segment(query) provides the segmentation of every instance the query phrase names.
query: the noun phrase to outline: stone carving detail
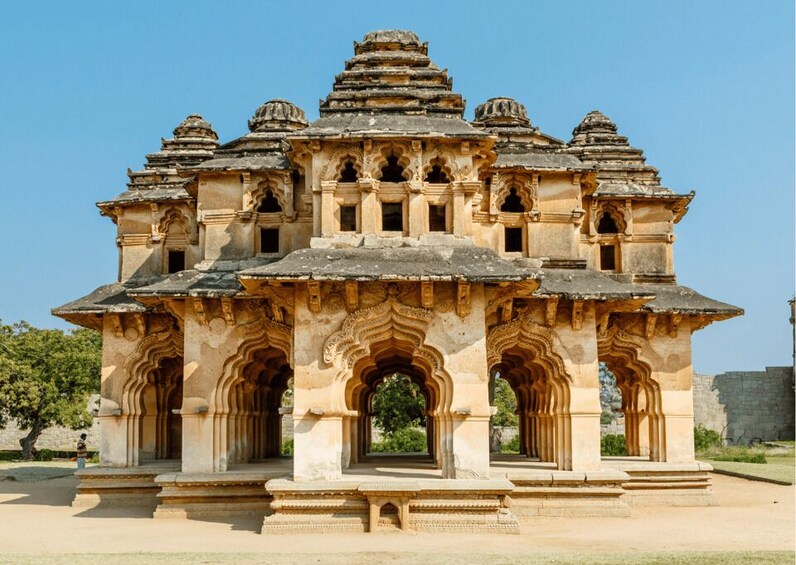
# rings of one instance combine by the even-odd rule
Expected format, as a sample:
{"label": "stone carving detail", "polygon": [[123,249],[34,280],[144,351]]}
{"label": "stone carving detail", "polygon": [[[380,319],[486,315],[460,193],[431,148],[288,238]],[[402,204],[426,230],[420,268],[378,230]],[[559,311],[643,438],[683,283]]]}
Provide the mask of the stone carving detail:
{"label": "stone carving detail", "polygon": [[536,357],[544,359],[557,374],[569,380],[570,378],[566,370],[562,358],[556,353],[555,334],[553,330],[535,323],[529,313],[525,312],[510,322],[499,324],[490,329],[487,335],[487,357],[488,367],[491,368],[499,364],[505,351],[519,344],[533,349]]}
{"label": "stone carving detail", "polygon": [[197,243],[198,240],[195,234],[194,222],[190,216],[176,207],[173,206],[166,209],[157,221],[153,223],[152,227],[151,240],[154,242],[159,242],[167,236],[171,227],[175,222],[181,226],[181,230],[190,243]]}
{"label": "stone carving detail", "polygon": [[368,345],[370,340],[365,337],[385,332],[397,331],[410,340],[416,348],[420,348],[424,340],[426,330],[433,317],[433,311],[423,308],[417,308],[404,305],[397,300],[397,289],[392,286],[388,290],[388,297],[386,301],[376,306],[357,310],[349,315],[344,321],[341,330],[333,334],[326,340],[323,351],[324,362],[331,364],[337,360],[343,369],[351,368],[355,360],[368,355]]}

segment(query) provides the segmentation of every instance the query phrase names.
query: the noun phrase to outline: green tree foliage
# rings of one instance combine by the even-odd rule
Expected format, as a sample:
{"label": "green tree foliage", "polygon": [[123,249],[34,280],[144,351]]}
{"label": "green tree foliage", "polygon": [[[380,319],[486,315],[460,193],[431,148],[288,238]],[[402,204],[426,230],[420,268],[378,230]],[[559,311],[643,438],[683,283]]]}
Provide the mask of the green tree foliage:
{"label": "green tree foliage", "polygon": [[82,429],[91,426],[92,418],[87,409],[88,395],[99,390],[101,362],[101,337],[96,331],[81,329],[66,333],[60,330],[39,330],[23,321],[12,325],[0,325],[0,429],[13,419],[22,428],[30,430],[27,436],[20,440],[23,460],[32,459],[36,442],[42,432],[52,426],[64,426],[73,429]]}
{"label": "green tree foliage", "polygon": [[601,437],[601,455],[608,456],[622,456],[627,455],[626,444],[626,439],[624,435],[620,434],[616,435],[612,434],[608,434]]}
{"label": "green tree foliage", "polygon": [[720,434],[713,430],[706,428],[702,423],[694,427],[694,447],[697,452],[703,452],[713,447],[721,446],[723,442]]}
{"label": "green tree foliage", "polygon": [[386,378],[382,384],[378,386],[373,399],[374,420],[376,425],[388,435],[399,430],[421,426],[425,426],[425,419],[423,413],[425,409],[425,399],[418,385],[414,384],[406,375],[396,374]]}
{"label": "green tree foliage", "polygon": [[393,432],[385,434],[382,441],[371,444],[371,452],[378,453],[423,453],[427,452],[427,445],[426,434],[418,428],[410,427],[397,429]]}
{"label": "green tree foliage", "polygon": [[494,426],[505,427],[514,427],[518,425],[518,417],[516,413],[516,397],[508,382],[499,376],[495,378],[494,406],[498,409],[492,420]]}

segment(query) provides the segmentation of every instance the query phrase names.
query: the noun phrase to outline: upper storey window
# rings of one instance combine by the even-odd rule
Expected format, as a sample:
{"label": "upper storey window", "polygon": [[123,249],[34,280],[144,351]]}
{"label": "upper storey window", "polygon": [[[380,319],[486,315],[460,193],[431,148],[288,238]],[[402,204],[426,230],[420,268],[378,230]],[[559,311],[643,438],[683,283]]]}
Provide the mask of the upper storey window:
{"label": "upper storey window", "polygon": [[403,175],[404,169],[398,162],[398,157],[394,155],[387,156],[387,163],[381,170],[382,175],[380,180],[383,182],[400,183],[406,180]]}
{"label": "upper storey window", "polygon": [[426,177],[425,182],[432,184],[448,184],[450,181],[448,177],[445,172],[439,164],[434,164],[429,172]]}
{"label": "upper storey window", "polygon": [[282,212],[282,208],[277,199],[269,188],[266,192],[260,204],[257,209],[257,213],[275,213]]}
{"label": "upper storey window", "polygon": [[356,170],[352,161],[347,161],[342,168],[340,177],[337,182],[344,183],[352,183],[357,182],[358,174]]}
{"label": "upper storey window", "polygon": [[613,217],[609,213],[605,212],[602,216],[599,221],[597,227],[597,232],[600,234],[617,234],[619,231],[617,224]]}
{"label": "upper storey window", "polygon": [[382,202],[382,230],[399,232],[403,231],[403,206],[402,202]]}
{"label": "upper storey window", "polygon": [[167,273],[170,274],[177,273],[186,269],[186,254],[184,249],[167,249]]}
{"label": "upper storey window", "polygon": [[526,211],[524,206],[522,203],[521,198],[518,194],[516,188],[511,188],[508,195],[506,197],[504,202],[501,207],[501,211],[507,212],[522,213]]}

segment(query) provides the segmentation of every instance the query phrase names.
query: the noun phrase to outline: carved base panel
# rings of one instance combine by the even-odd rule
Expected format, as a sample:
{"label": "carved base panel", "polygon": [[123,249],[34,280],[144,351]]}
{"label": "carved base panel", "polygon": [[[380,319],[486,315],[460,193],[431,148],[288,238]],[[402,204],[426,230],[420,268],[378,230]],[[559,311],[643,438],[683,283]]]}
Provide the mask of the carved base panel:
{"label": "carved base panel", "polygon": [[708,464],[700,462],[679,464],[675,463],[636,462],[620,464],[619,468],[629,476],[629,481],[623,484],[629,503],[634,506],[713,506],[718,505],[718,501],[712,489],[710,474],[712,467]]}
{"label": "carved base panel", "polygon": [[95,467],[79,471],[75,475],[81,480],[77,487],[77,494],[72,503],[73,507],[89,508],[106,507],[124,507],[151,508],[153,511],[158,503],[157,497],[160,487],[155,481],[157,476],[178,467],[179,463],[158,463],[150,466],[127,468]]}
{"label": "carved base panel", "polygon": [[157,518],[218,518],[234,516],[249,516],[259,520],[270,512],[271,495],[265,490],[265,483],[283,473],[227,472],[202,474],[170,473],[158,476],[155,481],[161,489],[157,497],[159,503],[153,515]]}
{"label": "carved base panel", "polygon": [[537,516],[578,517],[630,517],[630,508],[626,500],[623,485],[628,479],[628,475],[620,471],[599,471],[586,473],[569,471],[528,470],[521,472],[507,474],[507,479],[513,483],[515,488],[511,495],[511,509],[519,517]]}
{"label": "carved base panel", "polygon": [[433,480],[363,482],[341,481],[326,481],[307,483],[296,483],[284,480],[271,481],[266,487],[273,495],[272,514],[264,519],[262,533],[347,532],[411,531],[441,532],[519,533],[519,523],[506,504],[506,496],[512,489],[512,485],[506,480],[453,480]]}

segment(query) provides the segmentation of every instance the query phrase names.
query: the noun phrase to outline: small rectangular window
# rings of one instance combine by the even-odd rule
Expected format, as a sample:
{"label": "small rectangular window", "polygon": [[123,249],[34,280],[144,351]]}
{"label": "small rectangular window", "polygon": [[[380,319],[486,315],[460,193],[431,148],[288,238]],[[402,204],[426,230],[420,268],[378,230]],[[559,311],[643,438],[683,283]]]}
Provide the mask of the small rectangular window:
{"label": "small rectangular window", "polygon": [[394,203],[382,202],[382,231],[394,231],[403,232],[403,206],[401,202]]}
{"label": "small rectangular window", "polygon": [[612,271],[616,270],[616,251],[614,245],[600,245],[600,269],[606,271]]}
{"label": "small rectangular window", "polygon": [[356,206],[340,206],[340,232],[356,232]]}
{"label": "small rectangular window", "polygon": [[185,250],[177,250],[171,249],[167,251],[168,273],[170,274],[179,272],[185,270],[186,266],[185,259]]}
{"label": "small rectangular window", "polygon": [[505,252],[523,252],[523,231],[522,227],[505,227]]}
{"label": "small rectangular window", "polygon": [[260,228],[260,253],[279,253],[279,228]]}
{"label": "small rectangular window", "polygon": [[446,206],[442,205],[429,205],[429,232],[446,232]]}

